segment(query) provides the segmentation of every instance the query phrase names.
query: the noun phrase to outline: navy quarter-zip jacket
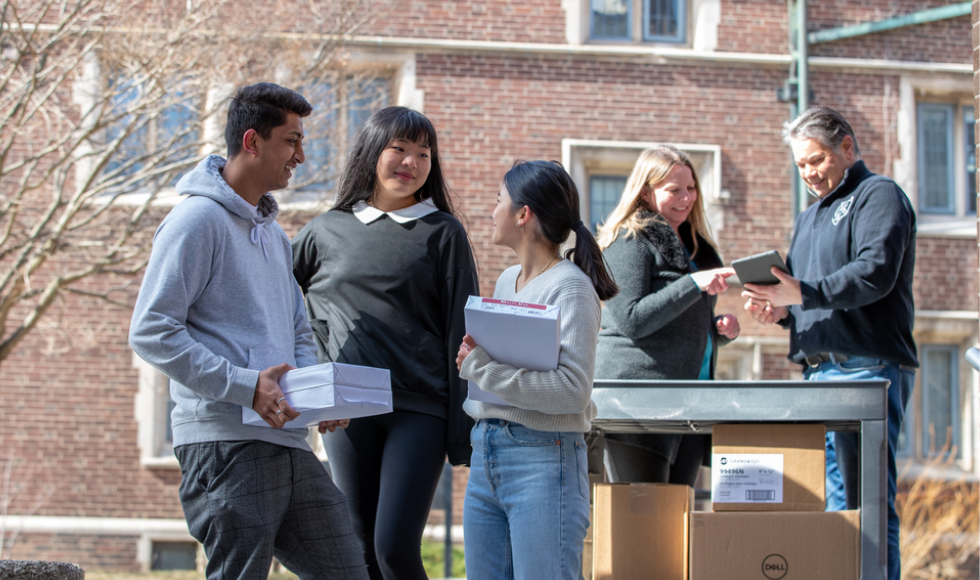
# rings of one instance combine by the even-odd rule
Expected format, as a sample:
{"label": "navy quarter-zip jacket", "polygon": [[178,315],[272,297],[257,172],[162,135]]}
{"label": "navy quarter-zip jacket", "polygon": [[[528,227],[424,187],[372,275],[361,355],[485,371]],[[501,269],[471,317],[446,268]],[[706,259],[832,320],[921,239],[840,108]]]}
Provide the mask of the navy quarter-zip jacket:
{"label": "navy quarter-zip jacket", "polygon": [[916,347],[912,335],[914,312],[912,289],[916,239],[915,216],[909,199],[893,180],[871,173],[860,159],[847,172],[838,188],[806,209],[797,219],[787,261],[790,273],[801,282],[802,305],[790,306],[790,315],[780,323],[791,330],[790,360],[804,365],[804,357],[820,353],[830,353],[877,358],[917,367]]}

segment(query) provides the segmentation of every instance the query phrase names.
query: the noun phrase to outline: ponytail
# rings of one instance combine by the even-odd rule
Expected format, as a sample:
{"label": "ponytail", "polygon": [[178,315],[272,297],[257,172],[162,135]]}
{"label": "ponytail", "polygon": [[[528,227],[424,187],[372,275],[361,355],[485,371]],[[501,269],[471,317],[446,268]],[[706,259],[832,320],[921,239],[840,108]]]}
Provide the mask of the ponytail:
{"label": "ponytail", "polygon": [[593,235],[580,219],[579,195],[574,182],[558,161],[529,161],[518,160],[504,176],[504,181],[515,209],[526,205],[536,214],[542,233],[547,240],[558,245],[564,243],[573,231],[576,235],[575,247],[566,251],[564,257],[573,261],[590,279],[600,299],[604,301],[614,297],[619,290],[604,261],[602,253]]}
{"label": "ponytail", "polygon": [[579,220],[573,229],[576,235],[575,248],[566,251],[565,258],[573,261],[591,280],[601,301],[605,301],[617,295],[620,290],[606,266],[603,254],[592,232]]}

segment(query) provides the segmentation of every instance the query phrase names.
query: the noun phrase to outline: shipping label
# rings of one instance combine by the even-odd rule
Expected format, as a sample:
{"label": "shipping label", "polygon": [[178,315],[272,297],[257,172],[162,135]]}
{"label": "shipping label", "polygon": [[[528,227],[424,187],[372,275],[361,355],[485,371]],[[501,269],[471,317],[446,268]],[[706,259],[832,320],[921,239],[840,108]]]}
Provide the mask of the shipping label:
{"label": "shipping label", "polygon": [[712,503],[783,503],[783,466],[784,458],[782,454],[712,454]]}

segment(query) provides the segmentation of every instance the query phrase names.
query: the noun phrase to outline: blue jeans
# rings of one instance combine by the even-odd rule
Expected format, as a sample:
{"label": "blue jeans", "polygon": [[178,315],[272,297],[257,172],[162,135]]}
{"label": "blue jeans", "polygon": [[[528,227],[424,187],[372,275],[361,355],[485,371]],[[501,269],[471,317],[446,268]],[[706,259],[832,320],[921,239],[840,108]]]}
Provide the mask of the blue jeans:
{"label": "blue jeans", "polygon": [[[888,576],[888,580],[901,580],[901,559],[899,539],[899,520],[894,506],[897,487],[897,473],[895,461],[895,450],[904,420],[906,407],[914,385],[915,371],[892,362],[865,357],[853,357],[842,363],[826,362],[806,372],[806,380],[844,380],[889,379],[887,428],[888,432],[887,471]],[[833,436],[833,444],[837,462],[844,485],[847,507],[854,510],[859,504],[858,482],[860,473],[859,460],[860,448],[858,434],[853,432],[835,432]]]}
{"label": "blue jeans", "polygon": [[471,433],[472,451],[471,467],[464,505],[464,526],[466,571],[468,580],[582,580],[582,551],[589,520],[589,489],[586,445],[582,433],[536,431],[513,422],[491,419],[478,421]]}
{"label": "blue jeans", "polygon": [[826,497],[826,511],[841,511],[847,509],[847,505],[843,480],[836,459],[836,452],[834,444],[834,433],[827,431],[825,440],[826,460],[826,479],[825,483]]}

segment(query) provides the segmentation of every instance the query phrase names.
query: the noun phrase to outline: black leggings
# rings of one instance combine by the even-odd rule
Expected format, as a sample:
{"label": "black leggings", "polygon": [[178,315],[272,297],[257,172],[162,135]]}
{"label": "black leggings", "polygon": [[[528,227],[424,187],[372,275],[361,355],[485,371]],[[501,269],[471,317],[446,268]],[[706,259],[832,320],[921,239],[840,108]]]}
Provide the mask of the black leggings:
{"label": "black leggings", "polygon": [[322,436],[336,486],[347,496],[355,533],[361,543],[371,580],[423,580],[427,578],[421,560],[420,545],[428,515],[445,460],[446,420],[418,413],[396,411],[388,414],[351,420],[349,427]]}

